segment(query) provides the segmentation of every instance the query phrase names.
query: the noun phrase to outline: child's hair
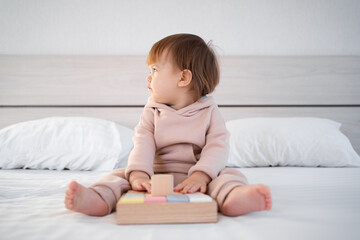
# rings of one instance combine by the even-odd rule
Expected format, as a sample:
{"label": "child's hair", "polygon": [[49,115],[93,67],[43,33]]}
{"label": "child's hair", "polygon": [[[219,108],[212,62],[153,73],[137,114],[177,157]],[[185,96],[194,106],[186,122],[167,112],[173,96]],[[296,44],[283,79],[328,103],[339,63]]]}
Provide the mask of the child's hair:
{"label": "child's hair", "polygon": [[215,88],[219,82],[219,65],[215,54],[210,44],[206,44],[203,39],[198,36],[191,34],[175,34],[164,38],[154,44],[149,53],[147,60],[147,64],[150,65],[159,60],[162,53],[166,51],[169,56],[171,56],[177,66],[181,70],[191,70],[193,79],[192,80],[195,91],[201,96],[204,96],[214,91]]}

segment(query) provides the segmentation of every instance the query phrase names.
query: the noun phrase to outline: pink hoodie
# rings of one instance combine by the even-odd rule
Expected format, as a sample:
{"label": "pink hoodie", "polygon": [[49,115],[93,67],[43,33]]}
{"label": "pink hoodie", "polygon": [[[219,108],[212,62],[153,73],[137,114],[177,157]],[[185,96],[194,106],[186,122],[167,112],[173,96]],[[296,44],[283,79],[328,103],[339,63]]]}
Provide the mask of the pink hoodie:
{"label": "pink hoodie", "polygon": [[196,102],[180,110],[176,110],[164,104],[156,103],[149,98],[139,122],[135,129],[134,143],[134,147],[129,157],[125,174],[127,179],[132,171],[144,171],[151,177],[154,173],[167,173],[172,172],[188,174],[189,177],[194,171],[203,171],[214,179],[225,166],[228,154],[228,133],[221,115],[217,106],[212,99],[213,98],[204,96]]}

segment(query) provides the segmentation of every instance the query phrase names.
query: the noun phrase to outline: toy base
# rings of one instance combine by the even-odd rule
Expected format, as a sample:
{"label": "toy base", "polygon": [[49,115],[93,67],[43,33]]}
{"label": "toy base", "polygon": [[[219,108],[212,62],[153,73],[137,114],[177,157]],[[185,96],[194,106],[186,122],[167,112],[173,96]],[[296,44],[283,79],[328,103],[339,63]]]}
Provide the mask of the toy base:
{"label": "toy base", "polygon": [[128,204],[120,203],[120,199],[116,208],[116,218],[118,224],[164,224],[187,223],[208,223],[217,222],[217,203],[213,200],[210,202],[179,202],[173,203],[169,202],[161,203],[138,203]]}

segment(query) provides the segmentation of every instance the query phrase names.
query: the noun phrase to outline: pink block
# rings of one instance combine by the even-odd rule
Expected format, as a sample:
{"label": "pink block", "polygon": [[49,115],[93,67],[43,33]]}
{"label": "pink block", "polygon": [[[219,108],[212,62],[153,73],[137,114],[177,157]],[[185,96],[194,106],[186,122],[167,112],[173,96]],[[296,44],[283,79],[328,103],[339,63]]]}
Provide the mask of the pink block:
{"label": "pink block", "polygon": [[145,203],[160,203],[167,202],[166,199],[166,197],[164,196],[149,196],[145,197]]}

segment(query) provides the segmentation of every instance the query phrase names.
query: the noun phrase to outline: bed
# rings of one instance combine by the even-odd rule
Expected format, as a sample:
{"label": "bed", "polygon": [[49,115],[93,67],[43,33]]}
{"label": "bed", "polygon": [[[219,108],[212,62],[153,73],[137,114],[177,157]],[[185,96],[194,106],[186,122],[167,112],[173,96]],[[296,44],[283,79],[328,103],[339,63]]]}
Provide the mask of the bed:
{"label": "bed", "polygon": [[104,217],[90,217],[67,210],[63,205],[64,193],[70,180],[75,180],[88,186],[113,168],[126,166],[127,153],[131,150],[131,137],[148,95],[144,78],[148,72],[144,56],[34,56],[0,55],[0,239],[115,239],[121,238],[140,239],[197,239],[202,237],[212,239],[360,239],[360,204],[360,56],[301,56],[297,57],[259,56],[220,56],[221,83],[213,95],[226,121],[230,135],[230,154],[228,166],[244,173],[251,184],[263,183],[271,187],[273,206],[270,211],[256,212],[237,217],[227,217],[219,213],[218,223],[193,224],[117,225],[114,213]]}

